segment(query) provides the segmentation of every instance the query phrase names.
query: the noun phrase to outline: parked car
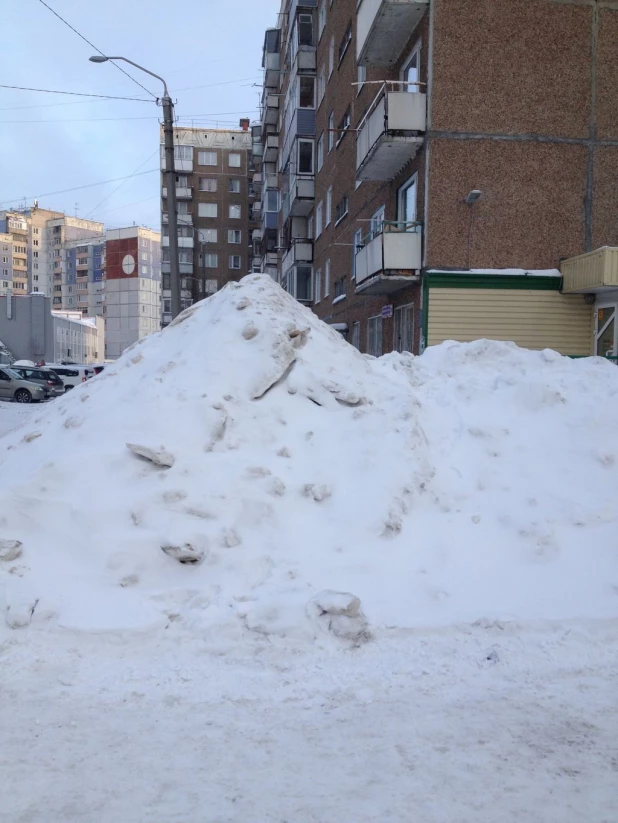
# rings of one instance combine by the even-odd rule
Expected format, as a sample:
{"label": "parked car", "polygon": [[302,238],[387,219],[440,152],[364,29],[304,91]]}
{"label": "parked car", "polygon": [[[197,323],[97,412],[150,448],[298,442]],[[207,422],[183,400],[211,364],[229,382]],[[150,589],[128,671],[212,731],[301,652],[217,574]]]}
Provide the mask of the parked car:
{"label": "parked car", "polygon": [[90,378],[95,374],[91,367],[74,364],[66,365],[67,364],[46,363],[46,368],[53,370],[56,373],[63,383],[66,392]]}
{"label": "parked car", "polygon": [[0,370],[0,399],[13,400],[19,403],[23,403],[40,402],[45,399],[46,395],[44,388],[40,385],[23,379],[20,374],[8,367],[2,367]]}
{"label": "parked car", "polygon": [[55,372],[47,367],[33,368],[22,366],[17,366],[13,363],[12,370],[16,372],[24,379],[42,386],[49,397],[56,397],[64,394],[65,391],[63,382]]}
{"label": "parked car", "polygon": [[97,375],[103,372],[105,367],[103,367],[105,366],[100,364],[96,364],[93,366],[94,374]]}

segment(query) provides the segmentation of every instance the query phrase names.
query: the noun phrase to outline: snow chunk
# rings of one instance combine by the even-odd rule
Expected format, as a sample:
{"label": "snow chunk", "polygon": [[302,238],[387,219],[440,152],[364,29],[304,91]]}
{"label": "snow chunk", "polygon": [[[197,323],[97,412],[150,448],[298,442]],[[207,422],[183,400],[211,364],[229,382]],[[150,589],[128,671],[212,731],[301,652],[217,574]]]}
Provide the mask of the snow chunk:
{"label": "snow chunk", "polygon": [[126,443],[127,447],[136,455],[158,466],[165,468],[171,468],[174,464],[175,460],[174,456],[163,448],[156,450],[146,446],[130,443]]}
{"label": "snow chunk", "polygon": [[18,558],[22,553],[22,542],[18,540],[0,539],[0,561],[10,562]]}

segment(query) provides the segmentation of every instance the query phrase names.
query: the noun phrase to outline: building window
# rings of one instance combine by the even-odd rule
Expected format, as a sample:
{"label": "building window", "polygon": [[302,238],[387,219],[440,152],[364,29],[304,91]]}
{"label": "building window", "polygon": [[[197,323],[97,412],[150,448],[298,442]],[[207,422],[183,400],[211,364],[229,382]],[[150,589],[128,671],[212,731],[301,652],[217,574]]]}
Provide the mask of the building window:
{"label": "building window", "polygon": [[240,244],[242,235],[240,230],[228,230],[228,243],[233,244]]}
{"label": "building window", "polygon": [[416,93],[420,91],[419,80],[420,82],[420,44],[417,44],[408,58],[404,63],[401,73],[401,79],[407,84],[402,87],[402,91]]}
{"label": "building window", "polygon": [[323,226],[323,204],[321,200],[317,206],[315,212],[315,233],[316,239],[321,235]]}
{"label": "building window", "polygon": [[33,234],[37,234],[38,236],[39,232],[39,228],[34,228],[33,230]]}
{"label": "building window", "polygon": [[317,172],[321,171],[324,161],[324,133],[322,133],[319,138],[317,144]]}
{"label": "building window", "polygon": [[325,224],[327,226],[331,223],[332,207],[332,186],[330,186],[327,191],[326,196]]}
{"label": "building window", "polygon": [[365,65],[357,65],[357,95],[360,93],[366,80],[367,73],[367,69]]}
{"label": "building window", "polygon": [[338,54],[339,64],[341,63],[344,57],[350,43],[352,39],[352,24],[350,21],[339,46],[339,50]]}
{"label": "building window", "polygon": [[356,256],[360,250],[363,246],[363,233],[362,228],[354,232],[353,239],[353,244],[352,267],[352,280],[354,281],[356,278]]}
{"label": "building window", "polygon": [[198,151],[198,165],[205,166],[217,166],[217,155],[216,151]]}
{"label": "building window", "polygon": [[[198,229],[198,242],[205,243],[217,243],[218,237],[218,229]],[[184,262],[192,262],[192,254],[190,251],[186,251],[188,259]],[[183,250],[180,250],[181,258],[181,262],[183,262],[182,258]]]}
{"label": "building window", "polygon": [[228,163],[229,167],[240,168],[241,166],[241,153],[230,153],[228,156]]}
{"label": "building window", "polygon": [[241,267],[241,255],[229,255],[229,269],[239,270]]}
{"label": "building window", "polygon": [[240,181],[239,179],[229,179],[228,184],[228,189],[229,193],[240,193],[241,190]]}
{"label": "building window", "polygon": [[300,174],[313,174],[313,162],[314,144],[313,140],[298,139],[298,150],[297,173]]}
{"label": "building window", "polygon": [[[411,224],[415,223],[417,218],[417,175],[415,174],[398,190],[397,209],[398,221],[402,223]],[[408,226],[411,231],[415,226]]]}
{"label": "building window", "polygon": [[322,275],[321,269],[317,269],[315,276],[315,302],[316,304],[320,303],[321,299]]}
{"label": "building window", "polygon": [[324,277],[324,297],[327,297],[329,295],[330,287],[330,272],[331,266],[330,259],[328,259],[325,264]]}
{"label": "building window", "polygon": [[328,153],[332,150],[334,142],[334,113],[332,110],[328,119],[328,135],[327,139],[328,143]]}
{"label": "building window", "polygon": [[206,192],[217,192],[217,178],[209,178],[199,177],[199,191]]}
{"label": "building window", "polygon": [[241,219],[241,205],[229,205],[229,217],[232,219]]}
{"label": "building window", "polygon": [[335,50],[334,36],[330,39],[329,50],[328,74],[329,80],[333,72],[334,68],[334,48]]}
{"label": "building window", "polygon": [[382,354],[382,317],[380,316],[369,317],[367,332],[367,353],[379,358]]}
{"label": "building window", "polygon": [[324,99],[326,86],[326,71],[325,66],[322,66],[319,73],[318,78],[318,95],[317,106],[319,107]]}
{"label": "building window", "polygon": [[198,203],[198,216],[201,217],[212,218],[216,218],[218,213],[218,208],[216,203]]}
{"label": "building window", "polygon": [[334,300],[337,300],[346,296],[346,287],[345,289],[346,281],[344,276],[335,281],[334,286]]}
{"label": "building window", "polygon": [[309,76],[301,76],[299,79],[299,108],[311,109],[315,108],[315,77]]}
{"label": "building window", "polygon": [[369,239],[371,240],[382,233],[385,220],[385,206],[383,205],[375,211],[370,220],[369,227],[370,228]]}
{"label": "building window", "polygon": [[342,118],[338,126],[337,137],[337,147],[345,135],[350,126],[351,118],[350,109],[348,108]]}
{"label": "building window", "polygon": [[307,224],[307,228],[308,238],[310,239],[314,239],[314,218],[312,214],[308,219]]}
{"label": "building window", "polygon": [[266,191],[266,196],[263,202],[263,207],[266,212],[272,212],[277,213],[279,210],[279,190],[270,189]]}
{"label": "building window", "polygon": [[318,15],[318,38],[321,38],[323,32],[326,25],[326,17],[327,13],[326,4],[326,0],[320,0],[319,10]]}
{"label": "building window", "polygon": [[33,240],[33,245],[35,246],[39,246],[39,240],[35,240],[37,239]]}
{"label": "building window", "polygon": [[218,264],[218,255],[215,253],[206,253],[200,256],[200,266],[204,268],[217,268]]}
{"label": "building window", "polygon": [[341,221],[348,213],[348,198],[346,194],[337,205],[336,209],[335,220],[335,225],[338,225]]}

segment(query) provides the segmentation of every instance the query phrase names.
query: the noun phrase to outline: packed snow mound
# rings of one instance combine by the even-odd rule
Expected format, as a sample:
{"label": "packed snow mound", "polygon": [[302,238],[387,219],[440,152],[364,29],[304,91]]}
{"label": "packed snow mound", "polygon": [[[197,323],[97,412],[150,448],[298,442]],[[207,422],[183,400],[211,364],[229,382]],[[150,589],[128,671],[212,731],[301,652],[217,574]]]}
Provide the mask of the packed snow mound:
{"label": "packed snow mound", "polygon": [[600,359],[573,361],[551,352],[530,352],[505,343],[442,344],[419,357],[394,354],[376,360],[362,355],[265,276],[250,276],[184,312],[170,327],[135,346],[105,372],[44,409],[0,442],[0,534],[11,560],[1,560],[7,626],[52,626],[97,631],[169,626],[229,637],[263,635],[303,641],[331,637],[342,643],[362,643],[381,630],[464,622],[612,617],[618,613],[618,430],[615,419],[618,397],[618,368]]}

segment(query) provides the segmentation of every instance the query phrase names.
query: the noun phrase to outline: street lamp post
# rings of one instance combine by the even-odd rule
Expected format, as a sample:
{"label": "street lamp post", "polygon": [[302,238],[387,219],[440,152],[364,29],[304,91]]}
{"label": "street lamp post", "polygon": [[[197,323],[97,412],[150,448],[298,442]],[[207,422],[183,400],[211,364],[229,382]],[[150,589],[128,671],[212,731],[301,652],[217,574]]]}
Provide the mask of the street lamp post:
{"label": "street lamp post", "polygon": [[180,313],[181,307],[178,232],[177,215],[176,180],[173,135],[173,104],[165,80],[158,75],[124,57],[96,55],[89,58],[91,62],[102,63],[112,60],[121,60],[130,64],[161,81],[164,88],[164,94],[161,100],[164,118],[164,136],[166,167],[169,238],[170,267],[171,305],[172,320]]}

